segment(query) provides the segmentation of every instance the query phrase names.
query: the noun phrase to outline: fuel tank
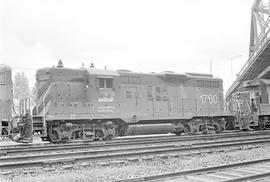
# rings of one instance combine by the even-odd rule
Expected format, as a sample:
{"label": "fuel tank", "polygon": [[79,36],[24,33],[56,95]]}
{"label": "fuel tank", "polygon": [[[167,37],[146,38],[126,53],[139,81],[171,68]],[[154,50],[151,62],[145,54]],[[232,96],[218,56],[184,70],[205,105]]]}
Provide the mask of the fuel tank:
{"label": "fuel tank", "polygon": [[138,135],[155,134],[166,134],[170,132],[173,128],[173,125],[170,123],[164,123],[160,124],[143,124],[129,125],[126,132],[126,135]]}

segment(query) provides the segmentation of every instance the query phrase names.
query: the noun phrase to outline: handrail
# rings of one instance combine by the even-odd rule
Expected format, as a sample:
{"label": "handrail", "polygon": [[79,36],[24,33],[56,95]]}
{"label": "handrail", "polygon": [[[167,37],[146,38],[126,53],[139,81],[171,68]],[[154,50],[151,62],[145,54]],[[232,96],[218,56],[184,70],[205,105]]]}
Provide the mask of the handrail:
{"label": "handrail", "polygon": [[43,115],[43,120],[42,118],[43,122],[44,130],[44,135],[47,135],[47,131],[46,127],[47,129],[46,118],[46,112],[45,108],[46,110],[45,103],[45,99],[50,91],[53,85],[56,85],[56,83],[51,83],[50,85],[43,96],[42,102],[43,108],[43,112],[44,110]]}
{"label": "handrail", "polygon": [[[53,85],[56,85],[56,83],[51,83],[47,90],[46,91],[44,95],[42,100],[43,110],[45,109],[45,100],[47,97],[47,96],[51,89]],[[45,110],[43,116],[44,114],[44,119],[46,115],[46,114]]]}

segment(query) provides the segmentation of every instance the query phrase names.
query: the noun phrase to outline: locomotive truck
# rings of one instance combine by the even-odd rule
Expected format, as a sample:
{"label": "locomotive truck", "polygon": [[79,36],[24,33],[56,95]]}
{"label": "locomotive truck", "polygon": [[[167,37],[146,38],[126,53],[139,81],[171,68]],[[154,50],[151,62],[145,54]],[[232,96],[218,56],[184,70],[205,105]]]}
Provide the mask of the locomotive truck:
{"label": "locomotive truck", "polygon": [[216,78],[211,74],[186,73],[181,74],[168,71],[157,73],[138,73],[127,70],[119,70],[115,71],[102,69],[88,68],[73,69],[64,67],[60,60],[56,67],[38,69],[36,73],[36,81],[37,95],[36,104],[33,109],[33,132],[41,134],[43,140],[48,140],[52,142],[57,142],[70,141],[78,139],[109,139],[116,136],[131,135],[165,133],[171,132],[179,135],[183,133],[218,132],[225,130],[232,117],[224,112],[224,99],[223,94],[222,79]]}

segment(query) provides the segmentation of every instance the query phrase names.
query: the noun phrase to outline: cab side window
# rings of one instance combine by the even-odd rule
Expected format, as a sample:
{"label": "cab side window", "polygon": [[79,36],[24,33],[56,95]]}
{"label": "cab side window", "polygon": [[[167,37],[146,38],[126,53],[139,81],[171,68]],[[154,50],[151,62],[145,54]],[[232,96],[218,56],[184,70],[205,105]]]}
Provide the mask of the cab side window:
{"label": "cab side window", "polygon": [[128,90],[126,92],[126,98],[128,99],[132,99],[132,92]]}
{"label": "cab side window", "polygon": [[113,87],[113,79],[111,78],[98,78],[98,88],[105,88],[112,89]]}
{"label": "cab side window", "polygon": [[197,86],[200,87],[204,87],[204,81],[202,80],[197,80]]}
{"label": "cab side window", "polygon": [[156,101],[161,101],[161,87],[157,87],[159,86],[155,87],[155,89]]}
{"label": "cab side window", "polygon": [[147,86],[147,100],[149,101],[153,100],[152,87],[153,86]]}

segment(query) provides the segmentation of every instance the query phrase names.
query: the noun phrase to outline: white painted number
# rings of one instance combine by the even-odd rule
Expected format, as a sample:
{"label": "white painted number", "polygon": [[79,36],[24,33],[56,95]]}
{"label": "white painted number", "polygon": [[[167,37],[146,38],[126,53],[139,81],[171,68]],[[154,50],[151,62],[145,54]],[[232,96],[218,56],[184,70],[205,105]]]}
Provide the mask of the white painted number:
{"label": "white painted number", "polygon": [[200,96],[202,104],[209,104],[207,103],[212,104],[217,104],[218,99],[217,101],[217,95],[208,94],[204,94]]}

